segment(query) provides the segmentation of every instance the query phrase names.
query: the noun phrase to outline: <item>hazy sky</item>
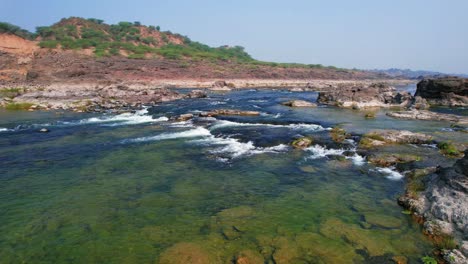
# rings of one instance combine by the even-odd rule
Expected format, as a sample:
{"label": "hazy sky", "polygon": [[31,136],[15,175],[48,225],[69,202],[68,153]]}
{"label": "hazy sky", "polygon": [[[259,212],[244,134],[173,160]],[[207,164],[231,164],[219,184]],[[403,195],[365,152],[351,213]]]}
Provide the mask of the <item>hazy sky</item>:
{"label": "hazy sky", "polygon": [[228,45],[243,45],[255,59],[282,62],[295,62],[330,65],[341,67],[366,69],[391,67],[433,70],[452,73],[468,73],[468,0],[308,0],[237,0],[233,1],[211,0],[75,0],[71,1],[57,0],[0,0],[0,21],[6,21],[31,30],[37,26],[50,25],[64,17],[75,16],[104,19],[106,23],[115,23],[121,21],[138,21],[148,25],[160,25],[163,30],[168,30],[188,36],[192,39],[213,46]]}

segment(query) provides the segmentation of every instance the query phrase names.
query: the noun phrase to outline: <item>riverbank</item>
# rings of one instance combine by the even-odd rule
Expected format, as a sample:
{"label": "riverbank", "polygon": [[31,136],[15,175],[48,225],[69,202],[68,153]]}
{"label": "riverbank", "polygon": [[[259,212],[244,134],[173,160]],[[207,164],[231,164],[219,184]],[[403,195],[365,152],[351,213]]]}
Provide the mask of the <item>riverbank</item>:
{"label": "riverbank", "polygon": [[183,88],[204,89],[220,91],[229,91],[235,89],[258,89],[262,88],[277,89],[290,89],[294,91],[332,91],[342,86],[367,86],[376,82],[392,85],[407,85],[414,81],[408,80],[383,79],[379,80],[320,80],[286,79],[282,80],[262,79],[230,79],[222,80],[208,79],[204,80],[186,79],[177,80],[169,79],[162,79],[157,81],[139,82],[122,82],[118,83],[98,82],[87,82],[33,83],[9,83],[0,86],[0,106],[22,108],[27,110],[44,109],[63,109],[75,111],[93,111],[103,109],[115,109],[140,106],[181,99],[185,96],[173,90],[175,88]]}

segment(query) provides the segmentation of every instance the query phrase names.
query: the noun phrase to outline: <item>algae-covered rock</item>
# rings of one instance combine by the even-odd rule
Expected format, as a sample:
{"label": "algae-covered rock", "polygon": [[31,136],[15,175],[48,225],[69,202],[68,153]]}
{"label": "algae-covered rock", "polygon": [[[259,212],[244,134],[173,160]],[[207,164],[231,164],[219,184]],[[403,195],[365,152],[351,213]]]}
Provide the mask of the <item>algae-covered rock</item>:
{"label": "algae-covered rock", "polygon": [[333,141],[338,142],[336,143],[340,143],[342,142],[346,139],[350,137],[350,133],[349,135],[343,128],[338,127],[334,127],[331,131],[330,129],[330,135]]}
{"label": "algae-covered rock", "polygon": [[317,172],[317,169],[315,167],[308,165],[307,166],[303,166],[299,168],[301,171],[309,173],[313,173]]}
{"label": "algae-covered rock", "polygon": [[309,147],[313,142],[313,140],[311,138],[307,137],[303,137],[298,139],[297,139],[292,142],[291,145],[296,148],[303,149]]}
{"label": "algae-covered rock", "polygon": [[193,243],[182,242],[174,245],[162,253],[158,263],[161,264],[185,264],[189,263],[194,264],[222,263],[213,256],[206,250],[197,244]]}
{"label": "algae-covered rock", "polygon": [[421,157],[416,155],[410,154],[409,154],[387,153],[385,154],[376,154],[368,157],[368,161],[378,166],[383,167],[387,167],[395,165],[398,163],[407,163],[421,160]]}
{"label": "algae-covered rock", "polygon": [[404,130],[376,130],[366,134],[362,137],[358,147],[365,148],[369,148],[388,145],[393,144],[426,144],[432,142],[432,136],[420,133],[416,133]]}

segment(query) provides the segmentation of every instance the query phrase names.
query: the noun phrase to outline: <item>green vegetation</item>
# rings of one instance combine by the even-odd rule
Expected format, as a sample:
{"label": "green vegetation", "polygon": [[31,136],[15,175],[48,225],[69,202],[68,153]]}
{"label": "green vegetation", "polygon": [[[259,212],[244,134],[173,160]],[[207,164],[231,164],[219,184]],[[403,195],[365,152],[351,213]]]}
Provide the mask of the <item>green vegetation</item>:
{"label": "green vegetation", "polygon": [[5,109],[10,110],[27,110],[34,104],[30,103],[10,103],[5,106]]}
{"label": "green vegetation", "polygon": [[159,57],[172,60],[201,61],[217,62],[221,61],[245,64],[254,69],[262,66],[284,68],[320,69],[324,68],[345,71],[334,67],[325,67],[319,64],[280,63],[259,61],[254,59],[240,46],[230,46],[212,47],[196,42],[185,36],[167,31],[161,32],[159,26],[143,26],[139,21],[131,22],[122,21],[116,24],[106,24],[102,19],[91,18],[87,19],[76,17],[65,18],[51,26],[36,27],[36,33],[31,33],[16,26],[6,23],[0,23],[0,33],[6,32],[30,39],[38,38],[40,48],[54,49],[59,48],[70,50],[93,49],[95,57],[118,56],[124,53],[130,58],[142,59],[146,58]]}
{"label": "green vegetation", "polygon": [[448,142],[441,142],[437,145],[440,151],[445,155],[451,157],[460,157],[462,154],[452,142],[446,141]]}
{"label": "green vegetation", "polygon": [[424,264],[436,264],[438,263],[437,260],[429,256],[424,256],[426,257],[422,257],[421,260]]}
{"label": "green vegetation", "polygon": [[332,140],[338,143],[340,143],[344,141],[344,140],[350,136],[343,128],[338,127],[334,127],[330,132],[330,134],[332,138]]}
{"label": "green vegetation", "polygon": [[19,36],[20,37],[27,39],[33,39],[35,36],[36,35],[28,31],[17,26],[13,25],[9,23],[4,22],[0,22],[0,33],[7,33]]}
{"label": "green vegetation", "polygon": [[368,119],[375,119],[376,115],[376,112],[368,112],[365,114],[365,118]]}
{"label": "green vegetation", "polygon": [[435,244],[437,248],[441,249],[452,250],[450,249],[455,249],[457,248],[457,244],[456,240],[451,236],[446,234],[442,234],[435,237],[434,238],[434,244]]}
{"label": "green vegetation", "polygon": [[22,88],[8,88],[6,89],[1,89],[0,92],[0,98],[13,98],[20,95],[24,92],[24,89]]}
{"label": "green vegetation", "polygon": [[417,197],[419,193],[425,190],[426,186],[424,182],[424,178],[428,175],[434,171],[430,168],[425,168],[423,169],[416,169],[407,174],[407,186],[408,194],[415,198]]}

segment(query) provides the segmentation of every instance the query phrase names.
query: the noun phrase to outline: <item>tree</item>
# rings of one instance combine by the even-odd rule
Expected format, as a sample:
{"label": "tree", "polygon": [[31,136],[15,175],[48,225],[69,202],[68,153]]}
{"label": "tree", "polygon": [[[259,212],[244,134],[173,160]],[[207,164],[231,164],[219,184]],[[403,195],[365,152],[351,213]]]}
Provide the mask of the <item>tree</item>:
{"label": "tree", "polygon": [[137,21],[136,20],[133,24],[135,25],[133,26],[141,26],[141,22]]}
{"label": "tree", "polygon": [[156,30],[159,31],[160,31],[161,27],[160,29],[160,26],[156,26]]}

